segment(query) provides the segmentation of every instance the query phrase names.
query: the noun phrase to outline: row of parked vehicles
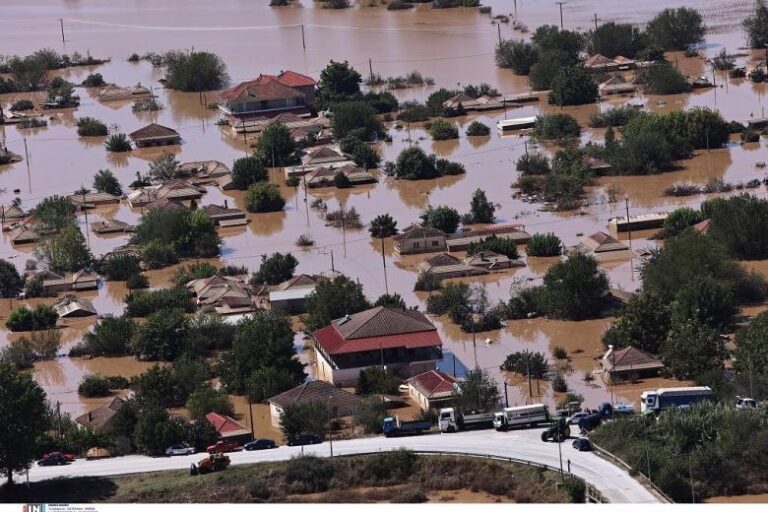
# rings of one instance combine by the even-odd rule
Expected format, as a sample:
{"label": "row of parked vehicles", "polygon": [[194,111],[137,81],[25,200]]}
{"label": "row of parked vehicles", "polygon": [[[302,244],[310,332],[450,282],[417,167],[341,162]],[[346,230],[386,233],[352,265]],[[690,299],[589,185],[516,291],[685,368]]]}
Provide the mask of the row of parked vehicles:
{"label": "row of parked vehicles", "polygon": [[[278,447],[277,443],[271,439],[261,438],[242,444],[235,441],[221,440],[207,447],[206,452],[210,454],[218,454],[243,450],[249,451],[271,449]],[[322,443],[322,439],[318,435],[306,433],[287,438],[286,446],[298,446]],[[196,453],[195,448],[184,444],[176,444],[167,448],[165,452],[166,456],[177,456],[190,455]]]}

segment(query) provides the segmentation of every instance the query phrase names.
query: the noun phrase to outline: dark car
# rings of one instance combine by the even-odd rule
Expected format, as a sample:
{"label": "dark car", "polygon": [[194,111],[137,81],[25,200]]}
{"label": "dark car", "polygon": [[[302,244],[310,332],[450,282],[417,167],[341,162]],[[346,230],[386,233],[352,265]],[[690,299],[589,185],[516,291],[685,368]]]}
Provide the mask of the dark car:
{"label": "dark car", "polygon": [[591,451],[592,447],[591,442],[586,438],[582,437],[574,440],[572,446],[576,449],[580,451]]}
{"label": "dark car", "polygon": [[245,444],[244,449],[249,451],[256,450],[271,449],[277,447],[276,443],[270,439],[257,439],[252,441]]}
{"label": "dark car", "polygon": [[321,438],[314,434],[300,434],[300,435],[289,437],[287,441],[287,446],[297,446],[313,444],[318,444],[322,442]]}
{"label": "dark car", "polygon": [[66,464],[70,462],[65,454],[61,452],[52,452],[44,455],[37,463],[40,466],[62,465]]}

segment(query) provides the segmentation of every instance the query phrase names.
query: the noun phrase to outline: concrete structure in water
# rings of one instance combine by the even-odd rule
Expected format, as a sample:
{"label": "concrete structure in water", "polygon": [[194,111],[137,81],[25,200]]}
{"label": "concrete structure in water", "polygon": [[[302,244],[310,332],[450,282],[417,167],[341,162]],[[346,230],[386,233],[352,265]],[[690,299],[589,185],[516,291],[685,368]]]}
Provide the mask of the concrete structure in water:
{"label": "concrete structure in water", "polygon": [[410,377],[436,368],[436,364],[442,357],[442,341],[435,327],[422,312],[392,308],[377,307],[332,321],[330,325],[316,331],[311,335],[316,356],[318,377],[336,385],[355,385],[360,370],[372,366],[381,366],[393,371],[403,377]]}

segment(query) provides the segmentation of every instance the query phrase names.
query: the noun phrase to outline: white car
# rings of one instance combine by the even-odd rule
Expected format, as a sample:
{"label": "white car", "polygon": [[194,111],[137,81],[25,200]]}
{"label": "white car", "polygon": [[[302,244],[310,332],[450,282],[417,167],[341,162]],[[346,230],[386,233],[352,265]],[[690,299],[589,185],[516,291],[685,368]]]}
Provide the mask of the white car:
{"label": "white car", "polygon": [[183,455],[190,455],[195,453],[195,448],[190,446],[177,444],[178,445],[173,445],[167,448],[165,452],[166,456]]}
{"label": "white car", "polygon": [[578,425],[579,421],[583,418],[589,415],[588,414],[588,413],[582,411],[572,414],[567,420],[567,424],[570,425]]}

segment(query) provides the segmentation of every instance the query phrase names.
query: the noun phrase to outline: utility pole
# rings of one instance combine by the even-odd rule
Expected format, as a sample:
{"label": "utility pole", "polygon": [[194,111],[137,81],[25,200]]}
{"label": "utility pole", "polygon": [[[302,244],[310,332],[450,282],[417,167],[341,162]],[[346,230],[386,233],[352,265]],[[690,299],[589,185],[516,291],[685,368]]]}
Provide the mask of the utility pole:
{"label": "utility pole", "polygon": [[386,268],[386,261],[384,249],[384,237],[380,237],[381,243],[382,259],[384,276],[385,292],[387,295],[389,294],[388,289],[387,271]]}
{"label": "utility pole", "polygon": [[343,246],[344,256],[346,259],[346,235],[345,218],[344,207],[343,203],[340,203],[341,215],[342,224]]}
{"label": "utility pole", "polygon": [[629,201],[628,197],[625,197],[625,206],[626,212],[627,228],[628,238],[630,253],[632,249],[632,237],[631,232],[632,232],[630,223],[629,208]]}
{"label": "utility pole", "polygon": [[56,410],[58,429],[60,443],[63,439],[62,423],[61,420],[61,402],[57,400],[56,405]]}
{"label": "utility pole", "polygon": [[599,29],[598,28],[598,20],[597,13],[595,13],[594,16],[594,20],[595,30]]}
{"label": "utility pole", "polygon": [[333,250],[331,248],[330,252],[331,260],[331,269],[333,273],[335,273],[334,260]]}
{"label": "utility pole", "polygon": [[558,435],[558,443],[557,441],[558,447],[559,458],[560,470],[561,482],[564,482],[563,461],[562,460],[562,443],[565,439],[560,439]]}
{"label": "utility pole", "polygon": [[249,382],[248,391],[248,404],[250,424],[252,436],[252,439],[255,439],[255,428],[253,420],[252,401],[252,387]]}
{"label": "utility pole", "polygon": [[26,166],[28,174],[28,184],[29,192],[31,193],[32,182],[31,181],[31,172],[29,160],[29,155],[28,148],[27,139],[25,136],[23,140],[24,141],[25,157]]}
{"label": "utility pole", "polygon": [[85,199],[85,191],[81,186],[82,198],[82,202],[81,207],[85,217],[85,228],[88,247],[89,252],[91,248],[90,243],[90,239],[88,227],[89,225],[87,207]]}
{"label": "utility pole", "polygon": [[500,46],[502,42],[501,31],[501,24],[497,24],[498,34],[498,42]]}
{"label": "utility pole", "polygon": [[508,385],[505,376],[504,383],[505,403],[505,407],[509,407],[508,392]]}
{"label": "utility pole", "polygon": [[304,50],[306,50],[305,33],[304,28],[304,24],[302,24],[301,27],[302,45]]}
{"label": "utility pole", "polygon": [[524,142],[525,153],[527,157],[528,155],[528,143],[526,139]]}
{"label": "utility pole", "polygon": [[62,18],[59,18],[60,24],[61,35],[62,39],[62,43],[65,43],[64,27]]}
{"label": "utility pole", "polygon": [[372,67],[372,59],[369,57],[368,61],[369,65],[369,74],[371,83],[373,83],[374,75]]}
{"label": "utility pole", "polygon": [[[564,27],[563,18],[563,10],[562,12],[563,5],[567,4],[567,2],[563,1],[554,2],[559,5],[560,15],[560,28],[562,31]],[[561,470],[562,472],[562,467]]]}
{"label": "utility pole", "polygon": [[[331,421],[329,421],[328,430],[329,441],[330,451],[330,457],[333,458],[333,448],[332,429],[332,425],[334,416],[335,415],[331,414]],[[326,405],[326,408],[332,411],[330,407],[330,402],[332,398],[332,395],[329,395]]]}

